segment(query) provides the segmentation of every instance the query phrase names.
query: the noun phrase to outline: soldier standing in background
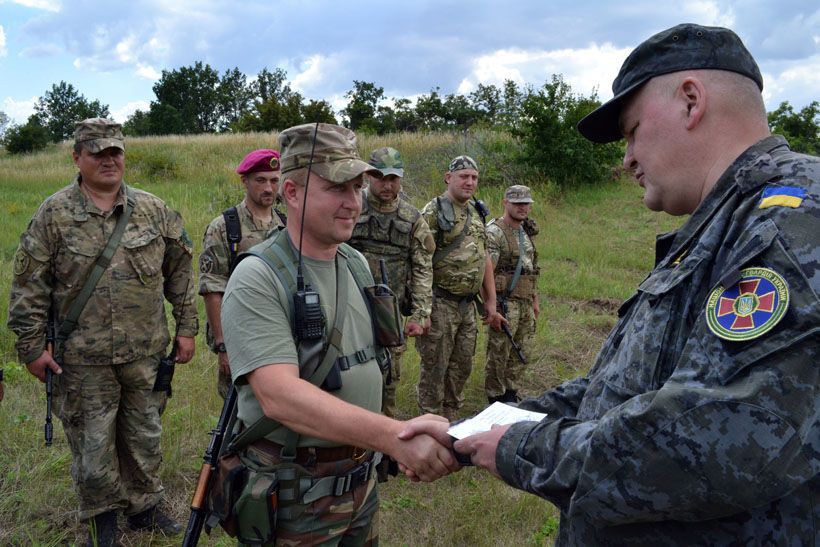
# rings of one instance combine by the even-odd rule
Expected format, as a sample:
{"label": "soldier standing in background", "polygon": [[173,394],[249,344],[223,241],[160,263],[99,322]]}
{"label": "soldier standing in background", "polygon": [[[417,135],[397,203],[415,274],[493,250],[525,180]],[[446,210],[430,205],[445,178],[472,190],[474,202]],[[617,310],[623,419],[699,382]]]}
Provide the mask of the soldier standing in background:
{"label": "soldier standing in background", "polygon": [[[166,534],[178,534],[182,527],[156,508],[164,493],[158,472],[161,460],[161,416],[169,394],[153,390],[159,363],[170,341],[163,299],[170,301],[177,326],[177,363],[191,361],[198,326],[192,279],[192,246],[179,215],[154,195],[124,185],[124,142],[120,124],[94,117],[76,124],[73,160],[79,171],[76,181],[45,200],[23,234],[16,254],[7,325],[17,336],[18,359],[42,382],[49,368],[54,374],[55,412],[61,421],[72,452],[72,474],[80,501],[79,519],[89,521],[88,545],[114,545],[118,539],[117,512],[124,509],[130,529],[156,530]],[[52,306],[56,317],[58,350],[53,357],[45,350],[47,317]],[[101,274],[90,294],[80,294],[93,270]],[[118,240],[109,262],[98,261],[105,248]],[[74,315],[71,304],[79,302],[80,313]],[[65,327],[76,322],[76,328]]]}
{"label": "soldier standing in background", "polygon": [[496,297],[492,263],[487,250],[487,237],[484,222],[479,211],[471,201],[478,186],[478,166],[471,157],[463,155],[453,159],[445,175],[446,191],[425,205],[422,214],[435,238],[436,248],[433,258],[433,302],[429,332],[417,338],[416,346],[421,358],[421,366],[418,390],[418,403],[423,411],[453,419],[463,403],[463,388],[471,370],[477,335],[475,300],[480,292],[484,302],[485,322],[498,330],[504,317],[496,312]]}
{"label": "soldier standing in background", "polygon": [[207,318],[206,335],[208,346],[218,357],[218,392],[223,399],[227,396],[230,384],[230,373],[229,360],[225,347],[220,316],[223,294],[237,255],[265,239],[274,227],[285,225],[285,216],[273,208],[277,195],[280,175],[279,152],[269,149],[258,149],[247,154],[236,169],[236,173],[240,175],[246,193],[243,201],[212,220],[206,230],[203,240],[203,250],[199,258],[200,281],[199,294],[203,296]]}
{"label": "soldier standing in background", "polygon": [[[430,229],[418,210],[401,197],[401,180],[404,175],[403,164],[399,151],[389,147],[381,147],[370,154],[369,164],[379,170],[384,176],[367,175],[369,186],[363,191],[363,208],[349,244],[364,255],[375,279],[381,278],[379,260],[384,259],[388,274],[390,288],[397,295],[402,315],[408,317],[404,330],[406,337],[420,336],[428,328],[432,296],[432,257],[435,245]],[[394,417],[396,386],[400,378],[402,354],[407,350],[404,346],[390,348],[391,369],[386,378],[382,402],[382,411],[386,416]]]}
{"label": "soldier standing in background", "polygon": [[[513,185],[506,189],[503,201],[504,215],[487,224],[488,250],[494,266],[494,277],[499,310],[507,320],[513,337],[525,356],[531,356],[532,339],[535,332],[535,322],[539,313],[537,282],[538,277],[537,254],[532,237],[538,232],[533,220],[528,219],[533,201],[530,188],[522,185]],[[490,404],[496,401],[516,403],[520,400],[518,395],[519,381],[525,366],[518,357],[506,335],[488,328],[485,377],[485,391]]]}

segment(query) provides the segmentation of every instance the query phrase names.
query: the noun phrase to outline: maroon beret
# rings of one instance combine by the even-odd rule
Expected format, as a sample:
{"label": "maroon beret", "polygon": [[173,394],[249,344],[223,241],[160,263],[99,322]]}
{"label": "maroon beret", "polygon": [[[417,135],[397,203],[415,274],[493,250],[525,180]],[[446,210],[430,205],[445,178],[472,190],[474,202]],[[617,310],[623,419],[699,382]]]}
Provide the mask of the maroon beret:
{"label": "maroon beret", "polygon": [[242,161],[236,169],[236,172],[241,175],[263,171],[276,171],[280,169],[280,165],[279,161],[280,155],[277,151],[270,149],[259,149],[251,152],[244,157]]}

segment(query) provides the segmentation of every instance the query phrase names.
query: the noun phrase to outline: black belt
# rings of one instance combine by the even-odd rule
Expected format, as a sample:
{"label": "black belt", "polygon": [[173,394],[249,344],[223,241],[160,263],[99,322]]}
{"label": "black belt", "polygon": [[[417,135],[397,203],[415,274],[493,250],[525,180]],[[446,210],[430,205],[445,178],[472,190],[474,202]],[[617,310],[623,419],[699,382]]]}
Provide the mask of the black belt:
{"label": "black belt", "polygon": [[433,293],[436,297],[461,303],[467,301],[471,301],[475,298],[477,293],[466,295],[457,295],[445,289],[435,286],[433,289]]}

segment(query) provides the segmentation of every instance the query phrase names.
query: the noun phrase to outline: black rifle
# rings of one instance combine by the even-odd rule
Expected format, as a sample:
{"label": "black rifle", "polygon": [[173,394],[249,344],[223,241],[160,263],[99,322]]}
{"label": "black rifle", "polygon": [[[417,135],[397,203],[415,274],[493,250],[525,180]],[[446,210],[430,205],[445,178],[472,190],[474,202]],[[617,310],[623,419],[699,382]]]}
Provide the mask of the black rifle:
{"label": "black rifle", "polygon": [[[186,547],[193,547],[197,545],[208,515],[207,502],[217,467],[218,460],[229,433],[228,429],[235,413],[237,395],[235,386],[231,385],[229,393],[225,400],[217,425],[211,432],[211,440],[205,452],[195,491],[191,503],[191,512],[182,545]],[[210,529],[205,530],[210,534]]]}
{"label": "black rifle", "polygon": [[172,383],[178,349],[178,339],[181,321],[185,307],[185,300],[190,282],[190,278],[186,284],[183,300],[183,304],[180,310],[179,318],[176,322],[175,334],[170,353],[165,357],[160,360],[156,378],[153,388],[153,392],[167,392],[168,398],[172,397]]}
{"label": "black rifle", "polygon": [[0,368],[0,403],[3,399],[4,395],[3,382],[4,376],[4,372],[2,368]]}
{"label": "black rifle", "polygon": [[[520,346],[515,341],[512,333],[509,328],[508,324],[504,323],[502,325],[502,330],[507,337],[519,360],[523,364],[527,364],[527,360]],[[502,313],[506,319],[508,315],[508,309],[507,298],[499,295],[498,299]]]}
{"label": "black rifle", "polygon": [[[53,372],[51,368],[47,366],[45,370],[46,410],[46,415],[44,429],[45,446],[49,447],[52,445],[53,437],[52,409],[53,393]],[[57,349],[57,331],[54,306],[53,303],[49,311],[46,333],[46,350],[52,358],[56,361]]]}

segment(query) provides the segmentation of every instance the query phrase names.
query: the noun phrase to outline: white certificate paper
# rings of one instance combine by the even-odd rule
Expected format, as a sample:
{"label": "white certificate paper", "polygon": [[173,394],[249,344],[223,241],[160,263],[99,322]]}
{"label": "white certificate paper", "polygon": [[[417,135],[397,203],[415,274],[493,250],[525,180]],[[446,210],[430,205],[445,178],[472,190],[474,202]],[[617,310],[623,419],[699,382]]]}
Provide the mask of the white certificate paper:
{"label": "white certificate paper", "polygon": [[548,415],[544,413],[534,412],[520,409],[516,407],[499,402],[495,402],[480,413],[453,426],[448,430],[448,434],[457,439],[462,439],[469,436],[484,432],[489,431],[493,425],[505,425],[525,421],[540,421]]}

